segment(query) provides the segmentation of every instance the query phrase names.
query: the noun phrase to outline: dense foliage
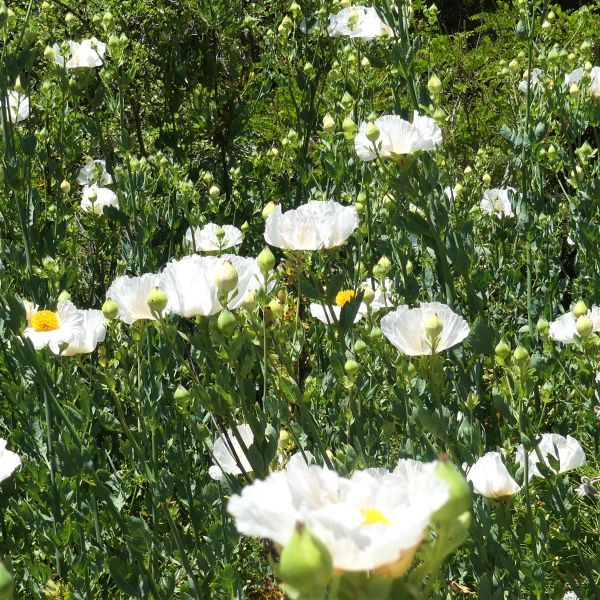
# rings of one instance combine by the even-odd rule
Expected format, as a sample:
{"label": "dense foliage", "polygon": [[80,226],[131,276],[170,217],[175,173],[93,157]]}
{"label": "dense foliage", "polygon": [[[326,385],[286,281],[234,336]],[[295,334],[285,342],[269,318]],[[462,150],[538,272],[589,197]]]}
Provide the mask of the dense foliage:
{"label": "dense foliage", "polygon": [[[418,580],[419,566],[431,559],[432,539],[422,545],[409,576],[386,587],[375,577],[341,579],[339,598],[561,598],[570,590],[582,598],[596,598],[600,587],[599,497],[600,367],[600,317],[590,310],[591,334],[580,320],[573,343],[560,343],[547,326],[583,300],[589,308],[600,303],[600,169],[598,162],[600,95],[588,94],[589,76],[565,83],[566,74],[600,64],[599,2],[571,11],[536,0],[501,3],[462,26],[444,20],[445,4],[384,0],[372,3],[394,34],[370,40],[327,35],[328,15],[350,4],[344,1],[150,0],[22,1],[0,4],[0,433],[23,466],[0,485],[0,554],[14,578],[18,598],[283,598],[276,578],[278,549],[264,539],[240,536],[227,509],[228,498],[282,466],[299,449],[345,476],[372,467],[394,468],[401,457],[431,462],[444,453],[459,467],[473,464],[488,451],[498,450],[521,490],[501,500],[473,494],[473,520],[466,540],[437,568]],[[255,258],[265,247],[265,220],[273,202],[287,211],[315,199],[356,207],[361,223],[343,245],[314,253],[272,249],[277,266],[243,306],[189,318],[172,314],[128,323],[110,319],[105,338],[93,352],[67,356],[35,345],[23,333],[32,327],[32,304],[54,311],[68,296],[76,307],[101,309],[116,277],[161,272],[168,263],[193,253],[197,241],[185,241],[188,227],[231,224],[243,231],[243,242],[227,252]],[[442,302],[469,322],[470,336],[446,351],[417,357],[400,352],[382,332],[381,317],[398,305],[414,305]],[[436,121],[444,142],[423,152],[363,161],[353,143],[360,124],[390,113],[413,121],[413,110]],[[534,479],[515,456],[520,443],[530,454],[544,432],[572,436],[580,443],[588,460],[568,473],[551,458]],[[246,453],[251,471],[214,480],[209,474],[215,439],[246,422],[254,438]],[[82,209],[81,169],[90,159],[104,160],[113,205],[97,212]],[[93,37],[108,45],[100,65],[79,69],[59,65],[63,42]],[[329,325],[315,318],[310,304],[334,305],[337,297],[349,300]],[[364,282],[390,295],[380,310],[363,310]],[[486,190],[509,188],[510,216],[492,197],[490,213],[480,204]],[[10,119],[9,93],[29,98],[31,115]],[[576,317],[589,315],[579,303]]]}

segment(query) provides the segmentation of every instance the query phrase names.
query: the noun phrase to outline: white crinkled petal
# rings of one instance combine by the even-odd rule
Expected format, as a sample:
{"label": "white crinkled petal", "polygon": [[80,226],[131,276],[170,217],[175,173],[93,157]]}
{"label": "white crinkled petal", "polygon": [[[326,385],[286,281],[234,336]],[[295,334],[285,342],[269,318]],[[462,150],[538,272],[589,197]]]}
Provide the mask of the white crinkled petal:
{"label": "white crinkled petal", "polygon": [[[150,292],[156,287],[164,288],[158,275],[154,274],[145,274],[138,277],[122,276],[115,279],[109,288],[106,295],[108,299],[112,299],[117,305],[119,310],[118,318],[127,324],[131,324],[138,320],[155,320],[147,303],[147,298]],[[165,312],[169,312],[168,305]]]}
{"label": "white crinkled petal", "polygon": [[203,227],[189,228],[186,233],[186,239],[197,251],[214,252],[236,246],[242,244],[242,231],[231,225],[224,225],[220,228],[224,231],[224,235],[220,241],[217,236],[217,232],[220,226],[214,223],[208,223]]}
{"label": "white crinkled petal", "polygon": [[572,312],[568,312],[549,324],[549,336],[552,340],[568,344],[573,344],[578,336],[576,326],[577,319]]}
{"label": "white crinkled petal", "polygon": [[472,482],[474,491],[483,496],[494,499],[515,494],[520,490],[520,487],[512,477],[503,462],[499,452],[488,452],[474,463],[467,472],[467,480]]}
{"label": "white crinkled petal", "polygon": [[7,441],[4,439],[0,438],[0,483],[10,477],[17,468],[21,466],[21,460],[18,454],[15,453],[6,449]]}
{"label": "white crinkled petal", "polygon": [[[227,429],[227,435],[223,434],[218,437],[213,446],[213,450],[212,454],[215,461],[215,465],[209,469],[209,475],[215,479],[220,479],[223,473],[234,475],[239,475],[243,473],[238,465],[238,461],[246,473],[252,473],[252,468],[239,442],[231,429]],[[247,424],[242,424],[237,427],[238,433],[247,449],[252,445],[254,438],[251,427]],[[216,476],[218,470],[220,476]]]}

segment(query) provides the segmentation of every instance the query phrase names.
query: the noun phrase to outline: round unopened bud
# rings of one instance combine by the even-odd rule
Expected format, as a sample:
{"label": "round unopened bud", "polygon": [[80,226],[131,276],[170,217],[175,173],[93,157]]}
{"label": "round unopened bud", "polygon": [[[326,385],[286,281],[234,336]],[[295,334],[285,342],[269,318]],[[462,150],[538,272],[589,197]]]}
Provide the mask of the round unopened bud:
{"label": "round unopened bud", "polygon": [[375,292],[371,286],[367,284],[366,284],[362,286],[363,292],[363,303],[367,305],[368,306],[370,306],[373,301],[375,297]]}
{"label": "round unopened bud", "polygon": [[306,74],[310,74],[314,71],[314,67],[312,63],[308,62],[306,62],[303,68],[304,73]]}
{"label": "round unopened bud", "polygon": [[109,320],[114,320],[118,315],[119,310],[117,305],[115,301],[111,299],[107,299],[104,303],[101,309],[104,316]]}
{"label": "round unopened bud", "polygon": [[214,199],[218,198],[220,195],[220,190],[218,186],[214,185],[212,185],[209,190],[209,196]]}
{"label": "round unopened bud", "polygon": [[368,349],[367,345],[363,340],[359,339],[355,342],[354,347],[354,352],[358,355],[362,355]]}
{"label": "round unopened bud", "polygon": [[484,184],[489,186],[492,180],[491,176],[490,174],[486,172],[482,177],[482,180]]}
{"label": "round unopened bud", "polygon": [[434,518],[441,523],[447,523],[453,521],[467,511],[471,511],[471,489],[467,481],[462,473],[457,466],[446,459],[447,460],[440,460],[434,470],[433,475],[439,479],[445,482],[448,486],[449,497],[445,504],[434,514]]}
{"label": "round unopened bud", "polygon": [[217,270],[214,276],[214,282],[218,289],[223,292],[230,292],[235,289],[238,283],[238,274],[233,264],[230,260],[225,260]]}
{"label": "round unopened bud", "polygon": [[284,306],[285,305],[276,298],[274,298],[269,302],[268,306],[268,310],[269,308],[272,314],[272,315],[280,317],[283,315]]}
{"label": "round unopened bud", "polygon": [[436,123],[441,126],[445,121],[446,117],[446,113],[442,108],[438,106],[435,110],[432,116]]}
{"label": "round unopened bud", "polygon": [[71,12],[68,12],[65,16],[65,23],[69,26],[73,25],[76,20],[76,19],[75,15]]}
{"label": "round unopened bud", "polygon": [[516,73],[519,69],[519,62],[515,59],[514,59],[510,61],[508,66],[510,70],[514,73]]}
{"label": "round unopened bud", "polygon": [[437,314],[433,313],[426,318],[424,322],[424,327],[426,334],[430,339],[434,339],[438,338],[443,329],[443,324],[439,318]]}
{"label": "round unopened bud", "polygon": [[579,94],[580,90],[577,84],[576,83],[572,83],[569,88],[569,95],[572,97],[577,97]]}
{"label": "round unopened bud", "polygon": [[554,145],[552,144],[548,147],[547,152],[547,154],[548,158],[552,160],[555,158],[556,158],[557,152],[557,151]]}
{"label": "round unopened bud", "polygon": [[372,339],[378,339],[382,338],[383,334],[381,329],[374,325],[369,333],[369,337]]}
{"label": "round unopened bud", "polygon": [[464,188],[461,183],[457,183],[454,187],[453,190],[454,196],[457,198],[461,195],[464,190]]}
{"label": "round unopened bud", "polygon": [[71,188],[70,183],[65,179],[61,182],[60,187],[61,193],[68,194]]}
{"label": "round unopened bud", "polygon": [[427,86],[430,93],[432,97],[436,97],[441,93],[442,89],[442,83],[440,79],[434,74],[429,80]]}
{"label": "round unopened bud", "polygon": [[21,80],[20,76],[17,76],[16,81],[15,79],[14,90],[19,94],[24,94],[25,90],[21,82]]}
{"label": "round unopened bud", "polygon": [[279,567],[279,575],[283,581],[287,583],[302,595],[310,595],[326,587],[333,574],[333,567],[331,554],[323,543],[309,532],[305,527],[300,526],[293,533],[281,553]]}
{"label": "round unopened bud", "polygon": [[255,308],[256,304],[255,293],[253,290],[248,290],[242,300],[241,306],[242,310],[251,311]]}
{"label": "round unopened bud", "polygon": [[271,251],[269,247],[265,247],[259,254],[257,258],[257,263],[264,276],[275,267],[275,257]]}
{"label": "round unopened bud", "polygon": [[344,92],[344,93],[341,100],[340,99],[340,103],[345,110],[349,109],[352,105],[354,101],[353,97],[347,92]]}
{"label": "round unopened bud", "polygon": [[572,310],[572,312],[576,318],[578,318],[583,315],[587,314],[588,310],[587,306],[583,300],[579,300],[575,305]]}
{"label": "round unopened bud", "polygon": [[513,353],[513,357],[514,361],[518,366],[523,367],[528,363],[529,359],[529,353],[523,345],[519,344],[515,349]]}
{"label": "round unopened bud", "polygon": [[277,204],[276,204],[272,201],[268,203],[263,207],[262,214],[263,219],[267,219],[268,216],[277,208]]}
{"label": "round unopened bud", "polygon": [[471,166],[466,166],[468,167],[465,167],[464,171],[463,171],[465,175],[470,175],[473,171],[473,170]]}
{"label": "round unopened bud", "polygon": [[510,356],[511,350],[507,343],[503,339],[495,346],[495,356],[504,361]]}
{"label": "round unopened bud", "polygon": [[391,261],[384,254],[379,260],[377,264],[380,267],[387,273],[390,269],[392,265]]}
{"label": "round unopened bud", "polygon": [[289,8],[290,12],[295,16],[293,17],[298,17],[301,13],[301,7],[298,3],[294,1],[290,6]]}
{"label": "round unopened bud", "polygon": [[361,215],[364,211],[364,206],[362,203],[358,202],[354,204],[357,214]]}
{"label": "round unopened bud", "polygon": [[92,203],[94,203],[96,201],[97,197],[97,193],[95,189],[90,189],[87,194],[87,199]]}
{"label": "round unopened bud", "polygon": [[330,134],[334,132],[336,127],[335,121],[329,112],[324,117],[322,123],[323,131],[328,134]]}
{"label": "round unopened bud", "polygon": [[584,70],[588,73],[590,73],[591,72],[593,68],[593,64],[589,61],[586,61],[584,65]]}
{"label": "round unopened bud", "polygon": [[377,125],[373,121],[369,121],[367,125],[365,133],[367,138],[372,142],[376,142],[380,135],[380,131]]}
{"label": "round unopened bud", "polygon": [[286,33],[290,31],[293,26],[293,22],[291,18],[290,17],[286,15],[283,19],[281,23],[278,28],[278,32],[281,33]]}
{"label": "round unopened bud", "polygon": [[556,14],[551,10],[548,14],[546,18],[548,21],[552,22],[555,20],[556,16]]}
{"label": "round unopened bud", "polygon": [[536,325],[536,331],[542,335],[546,335],[548,333],[549,329],[549,325],[548,321],[544,318],[540,317]]}
{"label": "round unopened bud", "polygon": [[250,226],[247,220],[241,226],[240,228],[242,232],[244,235],[247,234],[250,229]]}
{"label": "round unopened bud", "polygon": [[58,301],[61,302],[71,301],[71,297],[70,293],[66,290],[62,290],[58,297]]}
{"label": "round unopened bud", "polygon": [[188,390],[182,385],[178,385],[174,393],[173,398],[176,405],[179,409],[187,409],[191,396]]}
{"label": "round unopened bud", "polygon": [[41,10],[45,12],[50,10],[51,8],[51,4],[46,0],[44,0],[41,5]]}
{"label": "round unopened bud", "polygon": [[168,301],[168,297],[166,293],[161,288],[155,287],[148,295],[146,300],[149,307],[151,311],[159,314],[163,312],[167,305]]}
{"label": "round unopened bud", "polygon": [[211,185],[214,179],[213,175],[211,172],[207,171],[202,175],[202,178],[203,182],[207,185]]}
{"label": "round unopened bud", "polygon": [[362,68],[366,69],[370,68],[371,64],[369,59],[366,56],[362,58],[361,63],[360,62]]}
{"label": "round unopened bud", "polygon": [[215,232],[215,234],[217,238],[219,241],[222,240],[225,235],[225,230],[220,226],[218,226]]}
{"label": "round unopened bud", "polygon": [[548,61],[552,62],[556,62],[557,61],[561,58],[559,49],[554,48],[548,53],[547,57]]}
{"label": "round unopened bud", "polygon": [[352,138],[356,132],[356,124],[350,116],[347,116],[342,123],[342,129],[344,133],[347,138]]}
{"label": "round unopened bud", "polygon": [[235,315],[229,310],[226,308],[221,311],[217,320],[217,325],[218,329],[227,333],[231,331],[235,327],[237,323]]}
{"label": "round unopened bud", "polygon": [[550,29],[551,27],[552,26],[550,21],[546,19],[542,22],[541,29],[546,31]]}
{"label": "round unopened bud", "polygon": [[350,359],[345,362],[344,369],[345,373],[350,377],[355,377],[358,372],[360,368],[360,366],[357,361],[353,360],[354,359]]}
{"label": "round unopened bud", "polygon": [[55,54],[54,49],[50,46],[46,46],[45,50],[44,51],[44,57],[48,60],[52,62],[53,62],[55,58]]}
{"label": "round unopened bud", "polygon": [[577,332],[580,337],[584,339],[588,337],[592,334],[593,330],[593,323],[591,318],[586,314],[578,317],[576,322],[576,326]]}
{"label": "round unopened bud", "polygon": [[114,23],[114,19],[112,13],[108,12],[105,12],[102,18],[102,26],[106,29],[107,29],[111,28]]}
{"label": "round unopened bud", "polygon": [[287,447],[290,441],[290,436],[289,432],[284,429],[281,429],[279,433],[278,440],[278,448],[280,451],[284,451]]}

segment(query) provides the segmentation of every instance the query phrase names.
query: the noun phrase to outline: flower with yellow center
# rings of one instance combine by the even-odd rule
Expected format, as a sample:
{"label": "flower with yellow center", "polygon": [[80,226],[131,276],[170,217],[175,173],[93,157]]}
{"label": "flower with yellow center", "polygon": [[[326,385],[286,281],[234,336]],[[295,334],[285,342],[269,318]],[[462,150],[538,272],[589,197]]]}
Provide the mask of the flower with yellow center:
{"label": "flower with yellow center", "polygon": [[342,308],[351,301],[355,298],[356,294],[353,290],[341,290],[336,294],[335,302],[338,307]]}
{"label": "flower with yellow center", "polygon": [[57,314],[49,310],[41,310],[34,314],[31,319],[31,327],[37,332],[47,332],[59,329],[60,325]]}
{"label": "flower with yellow center", "polygon": [[58,303],[56,312],[47,309],[39,310],[30,303],[26,304],[28,323],[23,335],[31,341],[35,349],[39,350],[48,346],[54,353],[58,354],[69,345],[81,337],[83,333],[83,326],[84,318],[82,313],[69,301]]}

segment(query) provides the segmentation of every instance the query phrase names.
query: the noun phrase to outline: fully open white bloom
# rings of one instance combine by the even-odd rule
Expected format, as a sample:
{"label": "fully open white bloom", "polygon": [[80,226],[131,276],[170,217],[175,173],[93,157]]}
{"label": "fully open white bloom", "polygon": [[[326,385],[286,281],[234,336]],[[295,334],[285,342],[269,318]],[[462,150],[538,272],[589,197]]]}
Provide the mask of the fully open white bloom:
{"label": "fully open white bloom", "polygon": [[218,298],[218,290],[215,283],[215,274],[225,261],[230,261],[237,273],[238,277],[237,287],[228,294],[227,308],[234,310],[241,306],[247,293],[261,289],[264,285],[264,278],[255,259],[228,254],[218,256],[203,256],[195,254],[169,263],[160,275],[161,288],[165,290],[169,299],[168,308],[173,313],[183,317],[210,316],[219,312],[222,307]]}
{"label": "fully open white bloom", "polygon": [[80,170],[77,179],[78,183],[83,186],[93,185],[102,186],[106,186],[113,183],[113,179],[106,169],[106,162],[103,160],[89,160]]}
{"label": "fully open white bloom", "polygon": [[366,571],[408,562],[407,567],[421,542],[433,515],[448,499],[448,485],[425,471],[399,470],[391,474],[381,470],[356,472],[351,478],[344,478],[328,468],[313,465],[303,469],[275,472],[262,481],[256,481],[230,500],[228,510],[234,517],[238,531],[247,535],[269,538],[280,546],[285,546],[297,525],[302,524],[327,547],[332,557],[334,568],[346,571]]}
{"label": "fully open white bloom", "polygon": [[5,480],[12,475],[12,474],[17,468],[21,466],[21,460],[18,454],[15,453],[6,449],[7,441],[4,439],[0,438],[0,482]]}
{"label": "fully open white bloom", "polygon": [[7,94],[7,103],[8,119],[13,123],[17,123],[26,119],[30,116],[31,112],[30,107],[30,101],[28,96],[20,94],[16,91],[9,91]]}
{"label": "fully open white bloom", "polygon": [[435,351],[439,352],[455,346],[461,342],[469,335],[470,331],[468,324],[461,316],[453,312],[447,305],[436,302],[422,304],[419,308],[411,309],[404,305],[399,306],[396,310],[388,314],[381,319],[381,329],[383,333],[394,346],[403,353],[410,356],[427,355],[432,354],[431,341],[426,333],[425,326],[428,319],[436,314],[441,323],[442,329],[435,344]]}
{"label": "fully open white bloom", "polygon": [[363,288],[367,286],[371,287],[375,293],[374,297],[369,307],[371,311],[376,312],[382,309],[393,307],[393,300],[392,296],[393,282],[389,279],[385,279],[382,284],[375,280],[368,279],[363,281],[361,285]]}
{"label": "fully open white bloom", "polygon": [[[197,251],[212,252],[216,252],[242,244],[242,234],[241,230],[231,225],[227,225],[219,226],[213,223],[207,223],[204,227],[188,228],[186,235],[186,239]],[[220,240],[217,234],[218,229],[223,229],[224,235]]]}
{"label": "fully open white bloom", "polygon": [[576,593],[572,591],[569,591],[565,593],[563,597],[563,600],[579,600],[579,598]]}
{"label": "fully open white bloom", "polygon": [[404,155],[422,151],[432,151],[442,144],[443,139],[441,130],[433,119],[419,115],[417,111],[414,111],[412,124],[396,115],[387,115],[380,117],[374,121],[380,132],[378,139],[374,142],[370,141],[366,135],[368,123],[362,122],[354,142],[357,155],[364,161],[371,161],[378,157],[398,160]]}
{"label": "fully open white bloom", "polygon": [[[531,72],[530,79],[529,77],[530,83],[530,87],[533,91],[537,87],[540,82],[540,77],[543,73],[541,69],[537,68],[533,68]],[[520,92],[525,93],[527,92],[527,88],[528,84],[527,80],[524,80],[519,83],[518,88]]]}
{"label": "fully open white bloom", "polygon": [[[579,467],[585,463],[585,454],[579,442],[569,435],[565,437],[558,434],[548,433],[544,433],[537,446],[546,466],[552,469],[547,456],[554,456],[560,463],[558,473],[563,473]],[[541,462],[535,449],[529,455],[529,479],[534,476],[542,477],[537,465]],[[523,445],[517,446],[516,460],[522,467],[525,463],[525,459]]]}
{"label": "fully open white bloom", "polygon": [[289,250],[316,250],[329,249],[342,245],[358,226],[359,222],[358,214],[353,206],[344,206],[334,201],[310,201],[298,208],[282,213],[280,204],[267,218],[264,236],[266,242],[272,246]]}
{"label": "fully open white bloom", "polygon": [[391,28],[381,20],[374,7],[351,6],[341,10],[336,14],[330,14],[329,19],[328,34],[332,37],[347,36],[351,38],[357,38],[365,40],[370,40],[384,36],[393,37],[393,32]]}
{"label": "fully open white bloom", "polygon": [[78,311],[83,317],[83,321],[80,335],[71,340],[68,347],[62,353],[63,356],[70,356],[80,354],[87,354],[93,352],[96,348],[98,344],[104,341],[106,334],[106,320],[101,310],[88,309]]}
{"label": "fully open white bloom", "polygon": [[[549,336],[552,340],[568,344],[574,343],[579,337],[577,330],[577,319],[573,313],[569,311],[556,319],[549,324]],[[588,311],[587,316],[591,319],[593,326],[593,332],[600,332],[600,306],[593,305]]]}
{"label": "fully open white bloom", "polygon": [[[119,210],[119,203],[117,195],[111,190],[107,188],[99,187],[94,184],[83,188],[81,204],[80,205],[82,209],[87,212],[93,212],[98,215],[102,215],[106,206],[111,206]],[[96,196],[94,200],[91,199],[89,195]]]}
{"label": "fully open white bloom", "polygon": [[594,66],[589,73],[582,68],[578,68],[570,73],[565,75],[565,83],[568,88],[572,83],[581,84],[582,80],[587,81],[587,87],[589,95],[600,97],[600,67]]}
{"label": "fully open white bloom", "polygon": [[30,339],[35,349],[39,350],[48,346],[54,354],[59,354],[61,345],[72,343],[82,335],[83,321],[83,315],[70,301],[58,302],[56,311],[32,309],[33,305],[26,307],[28,313],[28,325],[23,334],[26,338]]}
{"label": "fully open white bloom", "polygon": [[[157,286],[164,290],[158,275],[154,274],[146,274],[137,277],[123,276],[116,278],[110,286],[106,295],[107,299],[111,299],[118,305],[118,318],[127,324],[131,324],[138,320],[156,320],[147,303],[147,298],[151,291]],[[165,312],[169,312],[168,306]]]}
{"label": "fully open white bloom", "polygon": [[58,43],[54,43],[53,47],[56,64],[67,69],[90,68],[102,66],[103,63],[102,59],[106,50],[106,45],[94,38],[77,42],[70,40],[67,42],[70,48],[69,56],[65,64],[65,57],[61,55],[61,49]]}
{"label": "fully open white bloom", "polygon": [[471,467],[466,470],[466,476],[467,480],[472,482],[474,491],[479,494],[489,498],[495,499],[512,495],[518,492],[521,488],[511,476],[503,462],[499,452],[495,451],[486,453],[483,457],[479,458]]}
{"label": "fully open white bloom", "polygon": [[[216,464],[209,468],[209,473],[210,477],[216,480],[221,480],[224,474],[237,475],[242,474],[242,471],[238,465],[238,461],[243,468],[244,472],[251,473],[253,470],[239,442],[231,429],[228,429],[226,433],[219,436],[213,446],[213,450],[212,454]],[[252,445],[254,438],[251,427],[247,424],[240,424],[237,428],[238,433],[247,449]]]}
{"label": "fully open white bloom", "polygon": [[510,188],[495,188],[486,190],[480,203],[481,210],[490,214],[494,214],[499,218],[508,217],[512,217],[514,214],[510,198],[510,194],[515,194],[517,190]]}

